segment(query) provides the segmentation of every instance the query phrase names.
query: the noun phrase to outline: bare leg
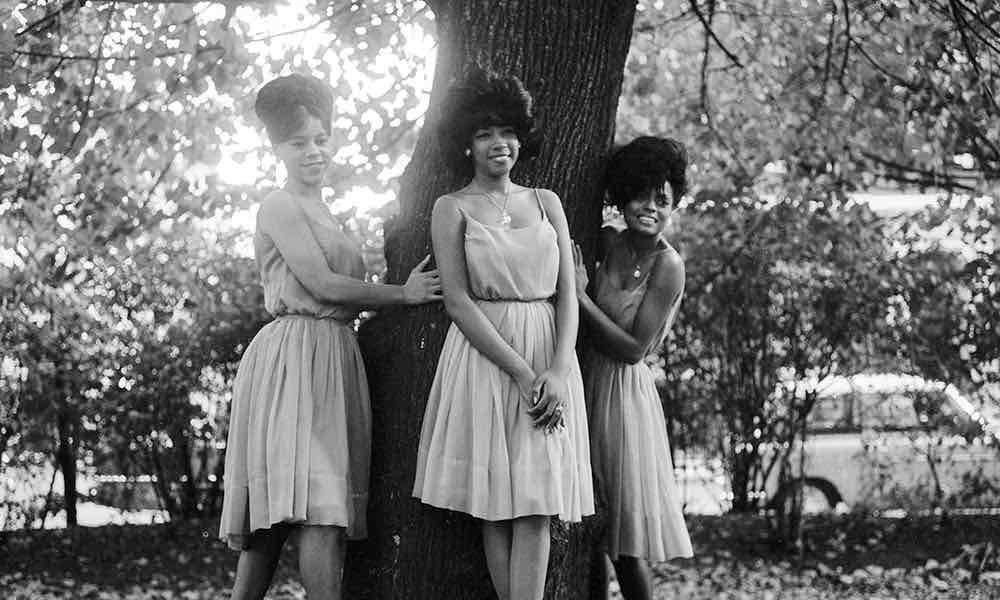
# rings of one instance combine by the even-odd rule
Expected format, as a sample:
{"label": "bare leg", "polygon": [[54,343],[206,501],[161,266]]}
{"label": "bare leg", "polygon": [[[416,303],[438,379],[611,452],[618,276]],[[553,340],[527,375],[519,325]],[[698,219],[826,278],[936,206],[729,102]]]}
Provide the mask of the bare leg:
{"label": "bare leg", "polygon": [[512,528],[511,521],[483,521],[483,541],[487,564],[493,585],[499,600],[510,600],[510,567]]}
{"label": "bare leg", "polygon": [[626,600],[652,600],[652,589],[651,572],[647,562],[641,558],[626,556],[619,556],[617,560],[613,561],[622,594]]}
{"label": "bare leg", "polygon": [[513,519],[510,568],[510,587],[512,600],[542,600],[543,596],[550,550],[550,516],[530,516]]}
{"label": "bare leg", "polygon": [[299,568],[307,598],[311,600],[340,600],[343,570],[344,552],[344,528],[333,526],[305,525],[299,527],[298,540]]}
{"label": "bare leg", "polygon": [[263,599],[270,585],[283,545],[287,538],[290,530],[288,526],[283,524],[276,524],[270,528],[256,531],[252,534],[247,548],[241,552],[238,562],[236,575],[231,600],[259,600]]}

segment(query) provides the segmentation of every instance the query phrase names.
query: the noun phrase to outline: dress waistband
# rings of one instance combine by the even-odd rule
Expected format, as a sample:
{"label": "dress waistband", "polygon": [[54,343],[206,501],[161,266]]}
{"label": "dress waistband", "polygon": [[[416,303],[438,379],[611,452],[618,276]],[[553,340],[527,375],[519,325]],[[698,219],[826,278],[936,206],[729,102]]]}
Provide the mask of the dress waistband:
{"label": "dress waistband", "polygon": [[522,304],[545,303],[551,303],[551,298],[526,299],[512,298],[497,298],[493,299],[474,297],[474,302],[491,303],[511,303]]}
{"label": "dress waistband", "polygon": [[346,326],[351,326],[355,319],[349,319],[339,318],[333,315],[323,316],[307,313],[282,313],[274,317],[274,321],[297,318],[314,320],[331,321]]}

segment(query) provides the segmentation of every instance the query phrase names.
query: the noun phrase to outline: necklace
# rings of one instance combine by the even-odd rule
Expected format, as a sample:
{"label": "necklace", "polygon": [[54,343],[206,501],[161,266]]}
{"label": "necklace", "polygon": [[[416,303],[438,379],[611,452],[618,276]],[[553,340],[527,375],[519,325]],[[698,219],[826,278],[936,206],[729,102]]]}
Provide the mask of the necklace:
{"label": "necklace", "polygon": [[657,252],[655,250],[644,255],[639,255],[637,251],[632,248],[631,245],[626,245],[629,254],[635,264],[634,268],[632,272],[632,277],[635,279],[640,279],[642,275],[642,270],[641,268],[644,261]]}
{"label": "necklace", "polygon": [[503,227],[509,227],[511,223],[512,219],[507,207],[509,202],[510,194],[509,186],[505,191],[504,200],[502,205],[495,200],[491,192],[485,190],[482,192],[489,201],[492,204],[500,211],[500,222]]}

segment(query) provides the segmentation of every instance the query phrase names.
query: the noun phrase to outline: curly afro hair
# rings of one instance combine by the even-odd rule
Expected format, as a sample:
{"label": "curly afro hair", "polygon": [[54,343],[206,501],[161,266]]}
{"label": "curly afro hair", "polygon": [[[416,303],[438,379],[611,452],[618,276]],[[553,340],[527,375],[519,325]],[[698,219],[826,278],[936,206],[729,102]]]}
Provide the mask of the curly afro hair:
{"label": "curly afro hair", "polygon": [[313,76],[294,73],[268,81],[258,92],[254,107],[256,114],[264,124],[269,138],[275,144],[285,141],[302,126],[307,115],[311,115],[319,120],[325,131],[330,134],[332,129],[333,95],[332,89],[328,84]]}
{"label": "curly afro hair", "polygon": [[477,65],[467,70],[463,78],[453,83],[448,90],[442,103],[437,128],[438,139],[448,166],[457,173],[470,178],[475,168],[465,153],[476,130],[481,128],[500,125],[513,127],[520,142],[519,158],[527,160],[537,155],[541,140],[540,134],[536,127],[532,97],[518,78],[514,76],[500,76]]}
{"label": "curly afro hair", "polygon": [[648,136],[641,136],[615,151],[611,157],[606,171],[606,186],[610,203],[620,209],[633,198],[646,191],[660,189],[666,183],[670,184],[672,195],[672,205],[675,207],[687,190],[686,170],[688,162],[686,149],[681,143],[673,139]]}

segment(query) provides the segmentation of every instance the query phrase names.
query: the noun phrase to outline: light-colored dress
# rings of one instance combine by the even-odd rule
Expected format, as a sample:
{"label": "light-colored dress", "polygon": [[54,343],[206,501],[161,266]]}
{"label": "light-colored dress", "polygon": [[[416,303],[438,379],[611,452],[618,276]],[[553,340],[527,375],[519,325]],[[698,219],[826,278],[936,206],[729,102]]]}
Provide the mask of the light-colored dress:
{"label": "light-colored dress", "polygon": [[[675,481],[664,415],[651,370],[645,362],[630,364],[604,355],[597,349],[589,348],[584,363],[585,384],[591,440],[591,454],[597,492],[606,503],[609,514],[604,542],[606,552],[614,559],[621,555],[661,561],[671,558],[692,556],[692,547],[682,512],[679,492]],[[624,290],[615,285],[606,271],[610,260],[605,260],[594,275],[594,301],[602,311],[626,331],[630,331],[648,284],[648,272],[635,289]],[[659,346],[675,318],[680,301],[678,297],[661,332],[655,337],[654,348]]]}
{"label": "light-colored dress", "polygon": [[[352,325],[359,308],[323,302],[306,290],[282,257],[282,250],[268,231],[269,223],[263,223],[260,210],[253,244],[264,288],[265,309],[276,318],[261,329],[244,352],[235,380],[226,453],[223,506],[219,536],[235,549],[244,549],[250,533],[280,523],[345,526],[349,538],[365,538],[370,453],[371,417],[366,375]],[[360,278],[365,274],[359,248],[339,228],[310,217],[295,204],[298,218],[305,219],[332,272]]]}
{"label": "light-colored dress", "polygon": [[[568,396],[564,409],[566,427],[549,433],[535,426],[514,379],[478,351],[453,322],[447,334],[427,404],[422,427],[413,495],[433,506],[463,512],[484,520],[497,521],[532,515],[558,515],[563,521],[577,521],[593,512],[593,491],[582,381],[575,353],[568,381]],[[542,215],[540,222],[514,229],[486,225],[463,213],[465,226],[464,246],[471,294],[480,309],[510,346],[540,375],[549,365],[555,353],[556,331],[554,303],[559,267],[558,237],[538,199]]]}

